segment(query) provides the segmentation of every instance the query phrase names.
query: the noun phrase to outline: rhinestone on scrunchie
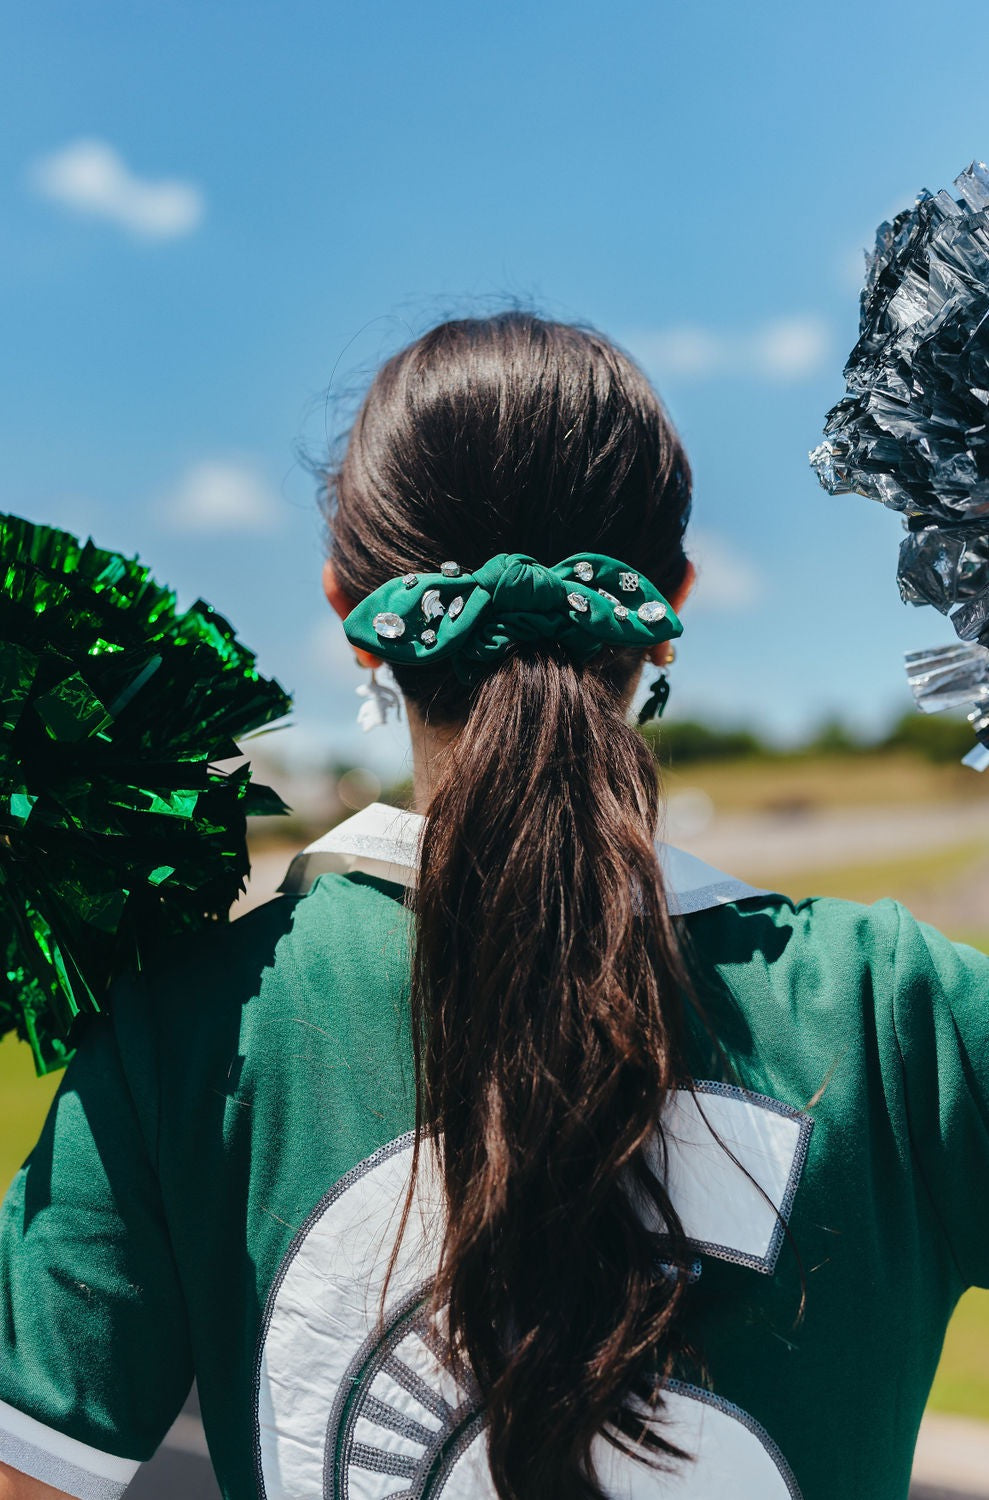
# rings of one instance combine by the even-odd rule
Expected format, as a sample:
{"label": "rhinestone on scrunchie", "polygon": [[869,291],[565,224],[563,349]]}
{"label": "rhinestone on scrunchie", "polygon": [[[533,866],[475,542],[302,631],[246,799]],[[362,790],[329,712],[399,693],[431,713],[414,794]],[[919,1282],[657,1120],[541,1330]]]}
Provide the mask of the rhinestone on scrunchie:
{"label": "rhinestone on scrunchie", "polygon": [[594,574],[593,566],[585,559],[576,563],[573,570],[576,577],[581,581],[586,583],[592,581]]}
{"label": "rhinestone on scrunchie", "polygon": [[619,603],[614,606],[614,611],[613,611],[615,618],[623,621],[628,618],[629,611],[625,605]]}
{"label": "rhinestone on scrunchie", "polygon": [[422,598],[421,605],[424,617],[428,620],[442,616],[444,612],[444,607],[441,601],[439,590],[434,588],[426,591]]}
{"label": "rhinestone on scrunchie", "polygon": [[667,607],[665,603],[657,600],[643,602],[638,608],[637,613],[638,618],[646,623],[657,623],[667,616]]}
{"label": "rhinestone on scrunchie", "polygon": [[583,613],[589,611],[589,603],[585,596],[576,592],[566,594],[567,600],[571,607],[578,612]]}
{"label": "rhinestone on scrunchie", "polygon": [[391,640],[401,637],[405,631],[405,623],[397,614],[390,612],[384,612],[376,615],[373,619],[372,624],[375,631],[381,637]]}
{"label": "rhinestone on scrunchie", "polygon": [[422,630],[419,638],[422,643],[428,646],[432,646],[436,643],[437,637],[436,631],[430,628]]}
{"label": "rhinestone on scrunchie", "polygon": [[451,578],[459,576],[461,571],[460,565],[454,561],[446,561],[440,564],[440,571],[443,576]]}
{"label": "rhinestone on scrunchie", "polygon": [[621,602],[615,596],[603,588],[599,588],[597,592],[603,598],[613,605],[617,605]]}
{"label": "rhinestone on scrunchie", "polygon": [[450,603],[447,610],[447,618],[453,620],[461,613],[464,607],[464,600],[462,596],[458,595],[453,598]]}
{"label": "rhinestone on scrunchie", "polygon": [[407,589],[415,586],[418,582],[418,575],[413,572],[410,572],[402,575],[402,581]]}
{"label": "rhinestone on scrunchie", "polygon": [[618,577],[618,587],[624,592],[633,592],[639,588],[639,574],[629,571],[621,571]]}

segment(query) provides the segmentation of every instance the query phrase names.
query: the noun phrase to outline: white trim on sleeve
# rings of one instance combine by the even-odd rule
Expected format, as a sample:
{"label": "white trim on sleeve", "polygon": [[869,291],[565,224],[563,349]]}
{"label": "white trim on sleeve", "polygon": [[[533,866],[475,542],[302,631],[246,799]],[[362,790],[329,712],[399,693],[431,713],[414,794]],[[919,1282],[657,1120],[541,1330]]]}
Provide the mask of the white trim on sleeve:
{"label": "white trim on sleeve", "polygon": [[99,1450],[49,1427],[5,1402],[0,1401],[0,1461],[79,1500],[119,1500],[140,1466],[139,1461],[121,1458]]}

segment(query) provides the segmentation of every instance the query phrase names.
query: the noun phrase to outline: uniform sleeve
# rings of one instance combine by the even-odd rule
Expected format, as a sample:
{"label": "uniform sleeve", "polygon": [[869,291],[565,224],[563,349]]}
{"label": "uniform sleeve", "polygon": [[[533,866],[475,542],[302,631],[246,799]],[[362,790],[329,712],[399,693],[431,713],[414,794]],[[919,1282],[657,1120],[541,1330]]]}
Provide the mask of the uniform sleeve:
{"label": "uniform sleeve", "polygon": [[916,921],[904,908],[898,908],[899,924],[894,955],[894,1026],[904,1068],[910,1131],[914,1153],[959,1272],[966,1285],[989,1287],[989,957],[967,945],[953,943],[935,929]]}
{"label": "uniform sleeve", "polygon": [[181,1407],[193,1374],[186,1314],[164,1219],[147,1127],[127,1083],[111,1024],[101,1019],[92,1023],[55,1099],[39,1142],[0,1208],[0,1460],[81,1500],[111,1500],[121,1494],[141,1462],[153,1454]]}

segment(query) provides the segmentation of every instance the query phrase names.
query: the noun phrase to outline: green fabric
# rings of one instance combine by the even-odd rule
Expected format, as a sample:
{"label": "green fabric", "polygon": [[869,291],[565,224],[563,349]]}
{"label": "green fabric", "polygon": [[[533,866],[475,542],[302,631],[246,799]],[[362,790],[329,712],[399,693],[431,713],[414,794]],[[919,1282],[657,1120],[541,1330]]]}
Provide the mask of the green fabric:
{"label": "green fabric", "polygon": [[[123,1456],[147,1458],[173,1419],[195,1368],[213,1459],[227,1500],[253,1498],[253,1380],[263,1309],[293,1235],[343,1174],[411,1127],[412,1083],[407,1001],[407,917],[398,888],[365,875],[323,875],[304,898],[284,897],[185,948],[177,964],[119,989],[111,1019],[94,1018],[53,1107],[42,1140],[0,1211],[0,1398],[81,1441]],[[761,1422],[792,1468],[805,1500],[906,1500],[914,1439],[952,1308],[966,1285],[989,1285],[989,958],[940,936],[890,901],[868,908],[828,899],[793,904],[770,895],[686,917],[705,1005],[727,1052],[729,1080],[806,1112],[815,1122],[785,1244],[773,1276],[707,1256],[689,1301],[688,1336],[706,1365],[711,1389]],[[724,1076],[698,1023],[691,1060],[698,1079]],[[802,1267],[808,1295],[805,1318],[797,1324]]]}
{"label": "green fabric", "polygon": [[[494,556],[474,572],[463,572],[452,578],[438,572],[415,575],[416,583],[408,586],[402,577],[387,581],[358,604],[344,620],[345,632],[351,643],[398,665],[450,658],[455,673],[467,680],[503,654],[511,643],[557,638],[579,662],[589,659],[605,645],[644,649],[682,634],[682,625],[663,595],[641,574],[618,560],[593,552],[580,552],[548,568],[526,554],[504,553]],[[396,640],[378,634],[373,621],[381,613],[395,614],[405,629]],[[438,590],[445,613],[430,619],[424,614],[421,600],[432,589]],[[650,601],[664,605],[665,615],[652,623],[638,617],[638,607]],[[581,581],[573,570],[581,562],[593,568],[593,581]],[[588,604],[583,612],[567,600],[574,593]],[[635,588],[622,588],[622,574],[636,577]],[[459,597],[464,604],[451,618],[450,604]],[[423,629],[435,632],[435,643],[421,640]],[[626,611],[616,613],[616,603]]]}

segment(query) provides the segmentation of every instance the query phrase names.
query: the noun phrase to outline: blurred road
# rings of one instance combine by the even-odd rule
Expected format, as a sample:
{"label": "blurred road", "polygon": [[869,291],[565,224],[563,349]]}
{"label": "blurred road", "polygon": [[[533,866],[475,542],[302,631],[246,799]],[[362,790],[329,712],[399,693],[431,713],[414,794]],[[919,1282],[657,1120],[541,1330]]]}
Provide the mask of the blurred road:
{"label": "blurred road", "polygon": [[796,809],[791,812],[715,814],[705,828],[678,828],[676,801],[671,805],[667,831],[669,841],[726,870],[770,882],[802,869],[819,869],[893,859],[983,840],[989,845],[989,799],[969,803],[813,809]]}
{"label": "blurred road", "polygon": [[914,1481],[909,1500],[974,1500],[989,1496],[989,1425],[964,1418],[933,1413],[924,1419],[914,1467]]}
{"label": "blurred road", "polygon": [[126,1492],[128,1500],[222,1500],[214,1477],[200,1418],[197,1398],[194,1390],[185,1407],[153,1460],[143,1466]]}

